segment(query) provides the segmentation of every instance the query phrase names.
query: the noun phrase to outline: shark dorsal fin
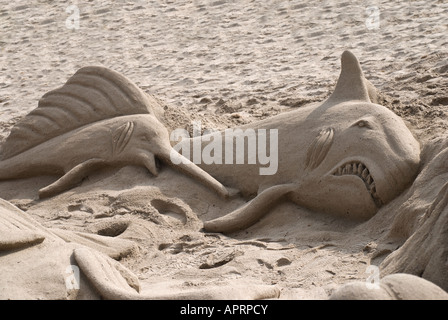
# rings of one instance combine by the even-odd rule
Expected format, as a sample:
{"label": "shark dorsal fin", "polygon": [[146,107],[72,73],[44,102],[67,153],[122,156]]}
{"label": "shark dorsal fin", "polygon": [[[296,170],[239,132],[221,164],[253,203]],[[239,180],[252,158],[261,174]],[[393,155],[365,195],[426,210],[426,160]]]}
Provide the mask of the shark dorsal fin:
{"label": "shark dorsal fin", "polygon": [[359,100],[368,102],[372,102],[369,96],[369,90],[371,91],[370,85],[364,77],[361,67],[358,60],[352,52],[348,51],[344,51],[341,57],[341,72],[334,91],[328,99],[327,102],[339,102],[351,100]]}

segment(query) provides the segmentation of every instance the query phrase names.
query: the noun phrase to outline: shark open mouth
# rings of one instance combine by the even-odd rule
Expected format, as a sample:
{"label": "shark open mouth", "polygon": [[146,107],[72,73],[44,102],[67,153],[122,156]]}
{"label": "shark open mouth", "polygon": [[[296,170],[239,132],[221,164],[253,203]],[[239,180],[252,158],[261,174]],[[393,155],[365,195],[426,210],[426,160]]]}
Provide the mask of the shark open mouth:
{"label": "shark open mouth", "polygon": [[344,164],[337,168],[333,173],[334,176],[350,175],[354,175],[359,177],[363,181],[373,200],[378,208],[383,204],[376,191],[376,186],[375,182],[366,165],[360,162],[353,161]]}

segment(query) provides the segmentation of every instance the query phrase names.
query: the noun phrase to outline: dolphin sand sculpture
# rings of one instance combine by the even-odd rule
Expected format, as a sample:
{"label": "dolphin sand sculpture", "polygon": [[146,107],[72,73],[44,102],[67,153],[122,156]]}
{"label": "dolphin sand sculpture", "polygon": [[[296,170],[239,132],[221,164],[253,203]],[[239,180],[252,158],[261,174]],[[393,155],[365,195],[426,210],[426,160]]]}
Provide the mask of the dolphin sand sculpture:
{"label": "dolphin sand sculpture", "polygon": [[[271,150],[278,150],[278,168],[273,175],[260,175],[259,165],[245,163],[232,165],[209,163],[196,163],[204,170],[221,182],[238,190],[244,195],[254,198],[233,212],[224,216],[204,223],[204,229],[213,232],[229,232],[248,227],[265,215],[274,205],[283,200],[290,200],[301,206],[316,211],[332,213],[358,219],[366,219],[374,215],[379,208],[393,199],[406,189],[415,178],[419,169],[420,157],[420,145],[400,117],[387,108],[378,104],[376,90],[364,76],[357,58],[349,51],[345,51],[341,58],[341,72],[334,91],[328,99],[321,103],[316,103],[257,122],[243,126],[233,137],[235,140],[244,138],[248,128],[252,130],[278,130],[278,147]],[[200,140],[203,150],[212,143],[215,137],[225,145],[225,132],[211,133],[211,135],[181,140],[181,145],[185,150],[192,149],[195,141]],[[236,149],[237,143],[233,143],[234,152],[242,151]],[[243,151],[248,152],[248,142]]]}
{"label": "dolphin sand sculpture", "polygon": [[156,159],[168,164],[172,164],[171,158],[179,157],[183,160],[175,168],[198,179],[224,197],[229,196],[229,191],[220,183],[201,169],[177,153],[172,153],[167,129],[158,119],[163,111],[159,102],[153,97],[143,92],[127,78],[117,72],[103,67],[93,66],[80,69],[60,88],[48,92],[39,101],[38,106],[14,126],[1,149],[0,168],[0,180],[13,179],[45,174],[62,175],[60,179],[39,191],[39,198],[50,197],[73,187],[89,174],[100,167],[109,166],[143,165],[153,174],[157,175]]}

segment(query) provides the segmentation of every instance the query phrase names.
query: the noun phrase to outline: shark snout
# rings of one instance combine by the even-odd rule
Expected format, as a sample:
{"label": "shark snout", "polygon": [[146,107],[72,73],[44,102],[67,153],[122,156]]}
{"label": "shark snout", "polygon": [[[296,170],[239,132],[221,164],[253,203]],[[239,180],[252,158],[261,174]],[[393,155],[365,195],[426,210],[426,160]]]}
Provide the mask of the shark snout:
{"label": "shark snout", "polygon": [[410,157],[400,157],[398,156],[386,158],[386,157],[371,164],[370,169],[370,173],[375,182],[375,190],[378,197],[381,201],[381,204],[386,204],[395,198],[411,185],[417,175],[420,163],[420,159],[417,153]]}

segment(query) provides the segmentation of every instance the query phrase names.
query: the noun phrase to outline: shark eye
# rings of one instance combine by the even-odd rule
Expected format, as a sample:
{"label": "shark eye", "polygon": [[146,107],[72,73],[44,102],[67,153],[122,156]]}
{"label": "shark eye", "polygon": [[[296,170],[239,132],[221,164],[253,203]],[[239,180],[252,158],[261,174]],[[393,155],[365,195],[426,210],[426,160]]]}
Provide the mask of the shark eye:
{"label": "shark eye", "polygon": [[356,122],[353,126],[357,126],[361,128],[367,128],[372,129],[372,127],[368,121],[366,120],[360,120]]}

